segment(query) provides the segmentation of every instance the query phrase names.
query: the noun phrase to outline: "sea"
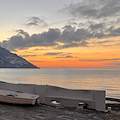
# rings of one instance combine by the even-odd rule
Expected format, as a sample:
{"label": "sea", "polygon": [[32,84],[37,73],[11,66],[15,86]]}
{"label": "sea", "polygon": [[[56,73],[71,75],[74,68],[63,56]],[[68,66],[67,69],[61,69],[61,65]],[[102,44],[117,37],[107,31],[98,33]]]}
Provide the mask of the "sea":
{"label": "sea", "polygon": [[50,68],[32,69],[10,69],[0,68],[0,81],[4,82],[13,83],[20,83],[29,84],[48,85],[58,86],[60,87],[72,89],[89,89],[94,90],[92,89],[101,90],[105,90],[106,92],[106,96],[109,97],[120,98],[120,69],[114,69],[116,70],[110,69],[105,70],[101,69],[88,69],[70,68]]}

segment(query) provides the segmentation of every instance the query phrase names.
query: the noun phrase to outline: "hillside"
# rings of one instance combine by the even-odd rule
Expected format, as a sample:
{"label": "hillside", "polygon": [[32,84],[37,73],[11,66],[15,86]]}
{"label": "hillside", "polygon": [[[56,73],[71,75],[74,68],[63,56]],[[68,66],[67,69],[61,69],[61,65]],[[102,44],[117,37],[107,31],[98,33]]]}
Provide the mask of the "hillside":
{"label": "hillside", "polygon": [[20,57],[17,55],[10,52],[4,48],[0,47],[0,68],[38,68],[36,66],[27,61],[21,57]]}

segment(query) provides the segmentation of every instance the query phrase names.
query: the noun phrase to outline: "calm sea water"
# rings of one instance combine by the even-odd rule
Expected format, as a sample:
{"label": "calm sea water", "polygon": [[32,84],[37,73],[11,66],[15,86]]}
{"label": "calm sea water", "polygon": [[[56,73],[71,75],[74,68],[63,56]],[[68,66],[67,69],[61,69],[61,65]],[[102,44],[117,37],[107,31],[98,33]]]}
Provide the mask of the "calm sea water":
{"label": "calm sea water", "polygon": [[49,85],[53,85],[67,88],[78,89],[99,89],[106,90],[106,92],[107,96],[114,97],[119,97],[120,99],[120,70],[87,70],[75,69],[61,68],[57,69],[53,68],[42,68],[40,69],[0,69],[0,81],[3,81],[13,83],[24,83],[37,84],[41,84],[45,85],[45,84]]}

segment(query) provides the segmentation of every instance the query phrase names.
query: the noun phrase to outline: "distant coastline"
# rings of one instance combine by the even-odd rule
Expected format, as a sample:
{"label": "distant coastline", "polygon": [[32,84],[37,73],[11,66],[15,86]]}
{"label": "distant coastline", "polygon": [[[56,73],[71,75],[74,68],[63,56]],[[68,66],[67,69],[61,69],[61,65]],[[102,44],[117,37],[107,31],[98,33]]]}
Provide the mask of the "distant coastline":
{"label": "distant coastline", "polygon": [[40,67],[33,68],[31,67],[0,67],[0,69],[40,69]]}

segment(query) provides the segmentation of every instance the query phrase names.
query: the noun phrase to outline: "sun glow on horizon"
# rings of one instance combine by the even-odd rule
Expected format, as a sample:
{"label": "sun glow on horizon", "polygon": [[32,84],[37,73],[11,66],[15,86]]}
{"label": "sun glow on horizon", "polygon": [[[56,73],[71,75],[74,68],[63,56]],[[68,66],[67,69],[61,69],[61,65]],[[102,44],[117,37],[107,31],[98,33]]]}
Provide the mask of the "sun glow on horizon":
{"label": "sun glow on horizon", "polygon": [[116,8],[120,7],[120,1],[118,0],[114,1],[110,1],[92,0],[92,2],[88,0],[62,0],[58,2],[57,0],[52,1],[46,0],[41,0],[35,1],[31,0],[27,1],[22,0],[20,1],[15,1],[2,0],[0,6],[1,21],[0,36],[0,46],[22,57],[38,67],[66,67],[89,68],[116,68],[116,69],[120,68],[120,47],[119,49],[120,43],[120,10]]}
{"label": "sun glow on horizon", "polygon": [[118,57],[118,53],[119,55],[120,53],[118,50],[119,49],[118,47],[114,47],[114,49],[111,49],[111,47],[107,47],[107,50],[105,47],[100,47],[102,46],[98,47],[93,47],[95,48],[88,47],[84,48],[78,47],[80,48],[74,48],[62,50],[57,50],[57,51],[51,48],[41,47],[34,47],[22,50],[18,50],[13,53],[16,53],[33,64],[39,67],[60,67],[85,68],[120,68],[120,67],[116,65],[118,65],[120,61],[120,57]]}

